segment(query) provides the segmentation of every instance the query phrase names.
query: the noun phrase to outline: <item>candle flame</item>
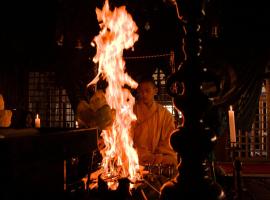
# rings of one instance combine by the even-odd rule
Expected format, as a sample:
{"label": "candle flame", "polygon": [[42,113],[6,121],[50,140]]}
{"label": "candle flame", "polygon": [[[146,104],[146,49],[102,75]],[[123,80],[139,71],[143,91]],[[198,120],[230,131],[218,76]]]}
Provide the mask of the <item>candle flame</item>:
{"label": "candle flame", "polygon": [[[106,0],[102,10],[96,9],[97,18],[101,29],[99,34],[94,38],[94,42],[97,49],[93,61],[98,64],[98,75],[87,85],[96,84],[100,77],[107,80],[108,84],[105,96],[110,107],[115,110],[115,118],[112,126],[101,132],[104,140],[105,146],[102,163],[102,166],[104,170],[103,177],[107,178],[122,177],[127,177],[133,181],[139,178],[139,165],[137,153],[133,147],[133,142],[131,138],[131,123],[135,121],[136,117],[132,110],[135,103],[135,99],[130,92],[125,86],[129,86],[131,88],[135,88],[139,85],[125,72],[125,62],[123,59],[123,50],[131,48],[136,41],[138,40],[137,27],[130,14],[128,14],[124,6],[110,10],[108,0]],[[108,185],[111,189],[115,187],[110,183]]]}

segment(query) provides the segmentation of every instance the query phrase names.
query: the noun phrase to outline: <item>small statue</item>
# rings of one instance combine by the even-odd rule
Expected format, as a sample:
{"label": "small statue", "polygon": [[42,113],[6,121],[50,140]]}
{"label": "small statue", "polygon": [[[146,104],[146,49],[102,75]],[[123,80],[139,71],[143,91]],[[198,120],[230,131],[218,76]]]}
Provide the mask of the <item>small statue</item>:
{"label": "small statue", "polygon": [[9,127],[11,125],[12,111],[10,110],[5,110],[4,100],[2,95],[0,93],[0,127]]}

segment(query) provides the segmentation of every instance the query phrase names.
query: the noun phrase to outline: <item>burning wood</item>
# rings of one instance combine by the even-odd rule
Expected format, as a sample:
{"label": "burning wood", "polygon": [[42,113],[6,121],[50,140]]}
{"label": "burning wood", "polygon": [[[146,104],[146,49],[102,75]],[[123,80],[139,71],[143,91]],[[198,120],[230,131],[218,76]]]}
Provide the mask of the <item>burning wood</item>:
{"label": "burning wood", "polygon": [[[102,9],[96,9],[97,18],[101,29],[99,34],[94,39],[94,44],[96,47],[97,51],[93,61],[98,64],[98,74],[89,84],[89,85],[97,83],[100,77],[104,78],[108,83],[105,94],[106,100],[111,109],[115,110],[115,118],[111,126],[103,130],[101,134],[104,140],[105,145],[102,163],[102,176],[104,180],[113,180],[123,178],[128,178],[132,181],[136,180],[140,177],[139,172],[139,165],[137,153],[133,147],[133,142],[131,136],[131,123],[135,121],[136,117],[133,111],[133,106],[136,100],[125,86],[132,88],[136,88],[138,84],[125,72],[125,62],[123,59],[123,51],[132,47],[138,39],[138,35],[136,32],[138,28],[133,20],[131,15],[127,13],[125,6],[122,6],[111,11],[107,0],[106,1]],[[108,185],[111,189],[115,188],[115,184],[111,185],[113,181],[108,181]]]}

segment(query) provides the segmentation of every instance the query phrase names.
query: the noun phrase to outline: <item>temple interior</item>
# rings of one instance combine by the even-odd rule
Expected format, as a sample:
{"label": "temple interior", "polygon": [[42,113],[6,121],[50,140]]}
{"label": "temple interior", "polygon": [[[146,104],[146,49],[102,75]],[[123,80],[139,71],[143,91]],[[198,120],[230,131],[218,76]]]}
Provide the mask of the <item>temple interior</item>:
{"label": "temple interior", "polygon": [[[162,200],[199,198],[203,199],[254,200],[270,200],[270,194],[270,85],[270,72],[269,7],[266,1],[200,0],[110,0],[108,4],[112,13],[117,8],[124,7],[136,25],[134,44],[124,48],[111,51],[115,55],[120,52],[124,63],[124,70],[136,83],[145,77],[152,77],[158,89],[154,100],[165,107],[174,118],[177,131],[171,139],[172,147],[179,156],[179,161],[177,183],[159,192],[147,181],[149,193],[155,193],[154,197],[144,195],[143,185],[137,186],[137,191],[127,196],[125,183],[119,182],[119,190],[111,191],[99,183],[97,192],[91,188],[90,177],[100,166],[101,158],[98,149],[99,145],[98,140],[102,131],[100,126],[82,127],[78,125],[78,106],[82,100],[90,100],[97,90],[106,90],[108,76],[118,77],[118,73],[110,72],[92,86],[88,85],[99,74],[102,58],[96,62],[97,53],[105,52],[107,43],[118,36],[110,26],[100,31],[106,25],[97,16],[106,0],[96,0],[16,1],[12,0],[1,3],[0,88],[0,186],[0,200],[27,199],[47,199],[52,198],[73,200],[98,199]],[[91,120],[101,124],[105,113],[101,112],[96,118],[89,115]],[[133,96],[137,95],[135,89],[128,85],[123,85]],[[168,167],[156,166],[159,175],[168,169],[171,177]],[[105,32],[109,33],[101,38],[101,43],[95,38]],[[209,180],[211,184],[205,180],[205,172]],[[27,116],[32,119],[27,125]],[[113,17],[113,13],[104,17]],[[123,23],[128,26],[133,23]]]}

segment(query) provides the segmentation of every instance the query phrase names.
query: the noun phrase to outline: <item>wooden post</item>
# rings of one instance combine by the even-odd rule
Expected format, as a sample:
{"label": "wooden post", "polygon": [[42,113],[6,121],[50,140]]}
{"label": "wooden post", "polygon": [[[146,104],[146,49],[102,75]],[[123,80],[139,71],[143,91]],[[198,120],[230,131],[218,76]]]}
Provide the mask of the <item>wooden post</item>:
{"label": "wooden post", "polygon": [[267,160],[270,160],[270,134],[269,136],[270,132],[270,79],[266,79],[265,83],[266,93],[266,103],[267,109],[266,107],[267,111],[267,125],[268,129],[265,131],[268,133],[266,137],[267,137],[266,141],[267,153]]}
{"label": "wooden post", "polygon": [[64,180],[64,191],[68,190],[67,189],[67,173],[66,168],[67,162],[65,159],[63,164],[64,172],[63,176]]}
{"label": "wooden post", "polygon": [[238,155],[241,160],[242,157],[242,150],[243,152],[242,145],[243,147],[242,142],[242,133],[240,129],[238,131],[238,142],[239,140],[238,145],[239,143],[238,149],[239,147]]}
{"label": "wooden post", "polygon": [[253,158],[255,155],[255,126],[253,123],[251,133],[251,154]]}
{"label": "wooden post", "polygon": [[248,133],[249,132],[245,131],[245,159],[248,159],[250,150],[249,150],[248,146],[249,148],[249,143],[248,139],[249,139]]}
{"label": "wooden post", "polygon": [[262,139],[263,133],[262,135],[263,129],[263,122],[264,124],[263,115],[263,102],[262,97],[261,95],[259,102],[259,130],[258,132],[259,136],[258,134],[259,140],[259,155],[261,158],[262,154]]}

